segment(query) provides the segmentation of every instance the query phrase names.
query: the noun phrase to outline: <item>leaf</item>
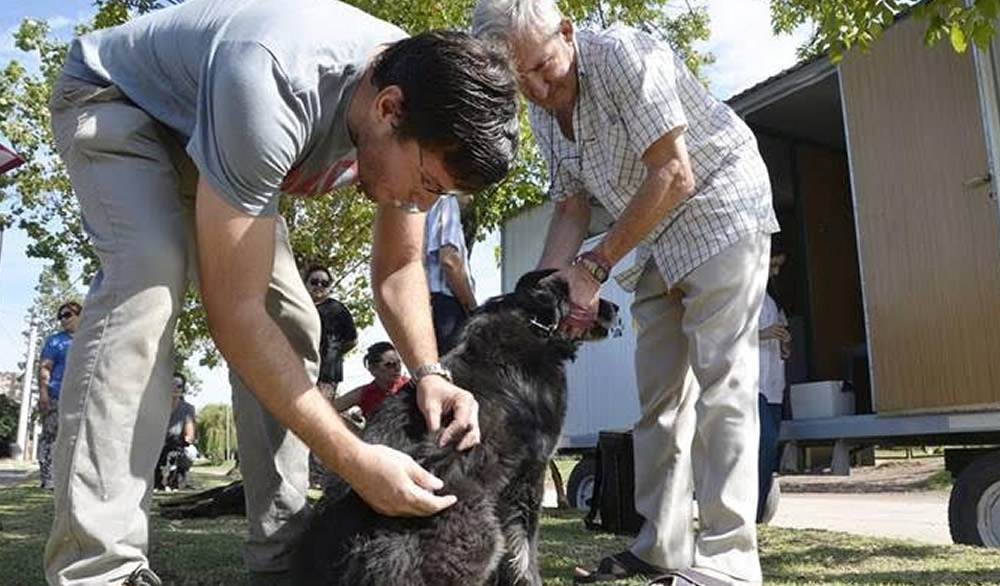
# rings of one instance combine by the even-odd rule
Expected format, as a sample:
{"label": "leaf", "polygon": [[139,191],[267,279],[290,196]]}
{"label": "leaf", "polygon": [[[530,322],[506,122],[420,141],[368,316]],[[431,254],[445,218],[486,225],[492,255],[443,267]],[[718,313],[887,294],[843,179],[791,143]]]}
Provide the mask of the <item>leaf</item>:
{"label": "leaf", "polygon": [[951,28],[950,37],[952,47],[959,53],[964,53],[968,46],[967,40],[964,32],[958,24],[953,24]]}

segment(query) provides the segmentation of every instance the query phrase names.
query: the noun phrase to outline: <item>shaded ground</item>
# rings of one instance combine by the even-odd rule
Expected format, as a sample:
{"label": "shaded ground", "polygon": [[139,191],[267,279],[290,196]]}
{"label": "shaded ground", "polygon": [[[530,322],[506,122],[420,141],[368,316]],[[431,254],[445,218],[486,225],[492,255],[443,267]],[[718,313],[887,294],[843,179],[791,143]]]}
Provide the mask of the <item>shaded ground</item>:
{"label": "shaded ground", "polygon": [[780,477],[781,489],[783,493],[888,493],[934,491],[950,490],[951,482],[950,477],[944,468],[943,457],[929,457],[920,459],[879,461],[877,466],[853,468],[849,476],[819,475],[784,475]]}

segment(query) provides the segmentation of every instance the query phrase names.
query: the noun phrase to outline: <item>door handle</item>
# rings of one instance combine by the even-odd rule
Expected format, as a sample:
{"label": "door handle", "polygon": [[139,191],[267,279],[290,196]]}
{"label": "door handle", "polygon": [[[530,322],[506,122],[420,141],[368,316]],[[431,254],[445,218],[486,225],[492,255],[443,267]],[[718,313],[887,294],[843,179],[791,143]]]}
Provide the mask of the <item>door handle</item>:
{"label": "door handle", "polygon": [[987,194],[988,199],[993,200],[997,197],[992,188],[992,182],[993,178],[991,173],[988,172],[984,174],[972,177],[963,182],[963,187],[967,190],[974,190],[986,186],[990,187],[990,188]]}
{"label": "door handle", "polygon": [[987,173],[969,178],[963,184],[964,188],[969,190],[978,188],[991,183],[992,179],[992,174],[988,172]]}

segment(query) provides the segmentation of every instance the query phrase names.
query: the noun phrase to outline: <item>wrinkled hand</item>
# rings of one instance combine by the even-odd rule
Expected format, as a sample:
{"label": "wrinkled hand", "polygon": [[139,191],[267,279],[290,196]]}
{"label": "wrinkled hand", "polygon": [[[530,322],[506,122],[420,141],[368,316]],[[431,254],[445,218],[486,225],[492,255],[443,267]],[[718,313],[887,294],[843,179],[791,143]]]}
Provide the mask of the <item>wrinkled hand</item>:
{"label": "wrinkled hand", "polygon": [[464,451],[478,444],[481,438],[478,417],[479,405],[471,393],[454,385],[441,376],[432,375],[421,378],[417,387],[417,404],[424,415],[429,432],[435,432],[440,428],[442,415],[452,413],[452,421],[441,434],[439,443],[442,447],[457,438],[462,438],[457,449]]}
{"label": "wrinkled hand", "polygon": [[786,326],[779,324],[774,324],[761,330],[759,336],[761,340],[776,339],[785,343],[790,343],[791,339],[791,335]]}
{"label": "wrinkled hand", "polygon": [[560,330],[570,339],[576,339],[582,337],[596,320],[599,301],[600,284],[586,269],[579,265],[571,265],[547,278],[562,278],[567,282],[570,292],[570,313],[562,319]]}
{"label": "wrinkled hand", "polygon": [[363,444],[344,477],[361,498],[380,514],[391,516],[430,516],[457,503],[457,498],[453,495],[440,496],[433,493],[443,487],[444,483],[419,465],[408,455],[383,445]]}

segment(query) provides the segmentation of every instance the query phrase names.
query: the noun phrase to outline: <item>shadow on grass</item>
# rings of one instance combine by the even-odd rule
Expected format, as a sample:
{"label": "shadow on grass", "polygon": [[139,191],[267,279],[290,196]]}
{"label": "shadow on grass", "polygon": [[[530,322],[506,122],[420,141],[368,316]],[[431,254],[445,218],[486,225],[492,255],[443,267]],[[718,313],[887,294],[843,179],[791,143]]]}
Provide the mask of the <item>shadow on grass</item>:
{"label": "shadow on grass", "polygon": [[0,489],[0,521],[4,527],[0,534],[0,584],[7,586],[35,586],[45,583],[42,567],[42,559],[47,536],[52,520],[52,494],[32,486],[22,485]]}
{"label": "shadow on grass", "polygon": [[943,546],[896,540],[876,539],[841,533],[816,530],[794,530],[765,528],[760,533],[760,555],[766,583],[797,584],[862,584],[866,585],[889,584],[984,586],[1000,584],[1000,551],[960,546]]}

